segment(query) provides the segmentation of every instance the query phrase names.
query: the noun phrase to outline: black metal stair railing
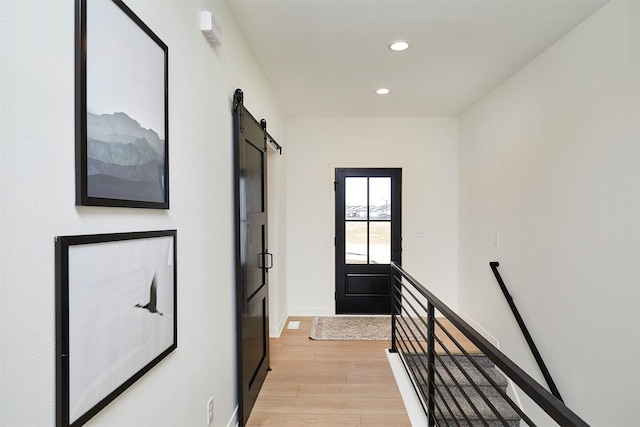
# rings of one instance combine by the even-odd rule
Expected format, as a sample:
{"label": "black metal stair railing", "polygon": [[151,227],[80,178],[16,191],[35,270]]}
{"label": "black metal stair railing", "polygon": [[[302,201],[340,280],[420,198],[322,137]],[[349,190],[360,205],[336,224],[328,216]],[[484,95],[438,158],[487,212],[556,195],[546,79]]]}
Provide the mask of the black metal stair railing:
{"label": "black metal stair railing", "polygon": [[536,425],[532,418],[540,419],[540,415],[528,415],[512,398],[507,390],[507,378],[529,397],[531,401],[549,417],[543,422],[546,426],[550,419],[563,426],[588,426],[585,422],[514,363],[434,295],[396,264],[391,263],[391,275],[393,298],[392,321],[392,351],[398,353],[407,371],[429,420],[429,426],[443,425],[464,426],[503,426]]}
{"label": "black metal stair railing", "polygon": [[558,389],[544,361],[527,328],[525,323],[516,306],[514,301],[505,284],[498,270],[499,263],[494,261],[489,263],[491,268],[504,296],[529,347],[548,386],[551,393],[560,400],[563,401]]}

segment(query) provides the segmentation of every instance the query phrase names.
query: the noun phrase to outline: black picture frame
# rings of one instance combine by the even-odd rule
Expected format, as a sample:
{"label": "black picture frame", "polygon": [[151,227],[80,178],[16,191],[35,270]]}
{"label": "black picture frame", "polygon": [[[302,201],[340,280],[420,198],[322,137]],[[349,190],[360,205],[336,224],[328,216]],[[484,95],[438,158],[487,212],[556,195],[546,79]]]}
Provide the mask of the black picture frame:
{"label": "black picture frame", "polygon": [[169,209],[168,90],[168,46],[121,0],[76,0],[76,71],[76,206],[104,206],[142,208]]}
{"label": "black picture frame", "polygon": [[176,230],[68,236],[55,237],[56,284],[56,426],[76,427],[84,424],[177,348],[177,299]]}

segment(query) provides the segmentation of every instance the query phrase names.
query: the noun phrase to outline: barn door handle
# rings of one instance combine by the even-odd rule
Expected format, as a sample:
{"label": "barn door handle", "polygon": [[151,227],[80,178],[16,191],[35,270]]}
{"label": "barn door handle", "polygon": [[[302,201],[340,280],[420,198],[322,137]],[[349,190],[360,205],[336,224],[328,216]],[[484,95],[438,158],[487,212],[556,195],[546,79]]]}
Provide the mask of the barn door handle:
{"label": "barn door handle", "polygon": [[265,254],[268,258],[269,256],[269,262],[268,266],[265,267],[267,271],[272,268],[273,268],[273,254],[266,252]]}

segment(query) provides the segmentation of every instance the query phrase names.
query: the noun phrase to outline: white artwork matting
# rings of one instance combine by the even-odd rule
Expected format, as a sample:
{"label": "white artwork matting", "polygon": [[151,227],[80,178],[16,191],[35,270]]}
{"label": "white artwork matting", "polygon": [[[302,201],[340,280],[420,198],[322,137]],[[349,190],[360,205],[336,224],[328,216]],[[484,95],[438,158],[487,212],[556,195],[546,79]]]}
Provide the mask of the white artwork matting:
{"label": "white artwork matting", "polygon": [[59,287],[67,297],[59,311],[65,314],[59,323],[69,327],[62,331],[62,350],[68,350],[62,360],[68,370],[68,378],[63,378],[70,426],[122,387],[121,392],[176,346],[175,288],[175,231],[148,232],[148,237],[140,239],[140,233],[113,235],[116,240],[104,241],[109,235],[58,237],[60,266],[65,273]]}

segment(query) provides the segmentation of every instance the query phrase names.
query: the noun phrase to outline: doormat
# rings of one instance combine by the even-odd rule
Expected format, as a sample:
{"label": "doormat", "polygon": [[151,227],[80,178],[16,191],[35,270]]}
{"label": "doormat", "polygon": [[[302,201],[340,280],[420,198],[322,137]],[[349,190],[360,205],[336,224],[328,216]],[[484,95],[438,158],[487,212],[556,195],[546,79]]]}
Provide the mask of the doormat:
{"label": "doormat", "polygon": [[356,316],[351,315],[347,316],[313,317],[309,338],[314,340],[337,341],[354,341],[358,340],[367,341],[375,340],[386,341],[391,340],[391,316]]}

